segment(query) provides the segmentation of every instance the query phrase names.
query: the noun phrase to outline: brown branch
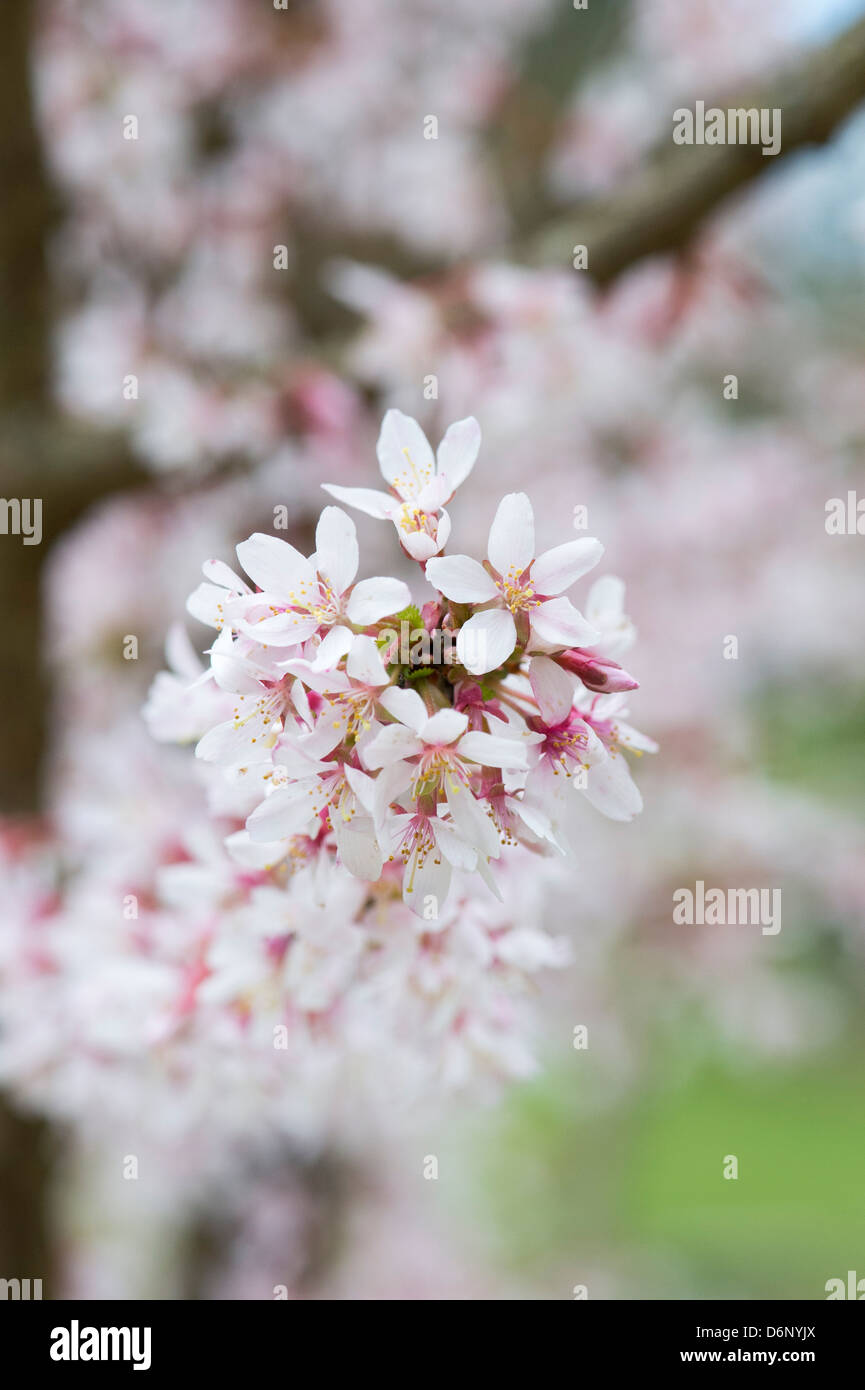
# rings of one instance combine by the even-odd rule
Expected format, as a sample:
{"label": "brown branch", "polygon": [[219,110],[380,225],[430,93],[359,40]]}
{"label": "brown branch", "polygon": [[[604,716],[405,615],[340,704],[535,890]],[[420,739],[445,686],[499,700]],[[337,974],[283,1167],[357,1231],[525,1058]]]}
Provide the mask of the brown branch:
{"label": "brown branch", "polygon": [[643,257],[684,248],[704,221],[732,194],[771,169],[797,149],[826,141],[865,98],[865,20],[861,20],[826,46],[805,56],[800,64],[758,88],[706,103],[706,107],[782,110],[782,146],[777,156],[763,156],[761,145],[675,145],[672,140],[673,112],[671,107],[669,140],[644,167],[608,196],[575,207],[529,238],[520,250],[521,258],[533,264],[570,266],[575,244],[588,247],[588,271],[598,283],[607,283]]}

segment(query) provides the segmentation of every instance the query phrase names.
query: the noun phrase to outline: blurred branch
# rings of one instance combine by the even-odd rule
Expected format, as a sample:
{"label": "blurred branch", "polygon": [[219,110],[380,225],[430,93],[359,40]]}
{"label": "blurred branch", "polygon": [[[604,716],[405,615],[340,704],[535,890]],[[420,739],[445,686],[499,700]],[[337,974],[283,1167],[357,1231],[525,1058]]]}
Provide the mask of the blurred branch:
{"label": "blurred branch", "polygon": [[782,145],[778,156],[763,156],[761,145],[678,146],[672,142],[672,109],[668,141],[649,162],[609,196],[578,205],[529,238],[521,250],[521,258],[535,264],[570,266],[574,245],[583,244],[588,248],[588,271],[598,283],[607,283],[644,256],[675,251],[686,246],[703,221],[730,195],[773,168],[796,149],[825,142],[865,98],[865,18],[823,48],[808,54],[800,64],[760,87],[714,103],[723,108],[782,109]]}

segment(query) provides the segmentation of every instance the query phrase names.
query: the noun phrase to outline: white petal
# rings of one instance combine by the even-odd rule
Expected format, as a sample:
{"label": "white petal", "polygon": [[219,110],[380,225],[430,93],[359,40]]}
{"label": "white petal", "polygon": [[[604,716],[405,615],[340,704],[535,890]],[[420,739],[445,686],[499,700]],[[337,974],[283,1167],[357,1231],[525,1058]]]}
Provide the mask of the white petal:
{"label": "white petal", "polygon": [[427,853],[422,867],[417,865],[416,856],[412,855],[404,870],[403,885],[403,900],[419,917],[424,918],[430,905],[440,910],[446,900],[450,885],[452,872],[450,864],[441,851]]}
{"label": "white petal", "polygon": [[240,654],[239,644],[234,641],[231,631],[227,628],[223,628],[210,649],[211,670],[215,681],[222,689],[234,693],[252,694],[261,692],[261,684],[249,668],[249,662]]}
{"label": "white petal", "polygon": [[336,594],[342,594],[354,580],[358,569],[359,555],[356,528],[350,517],[338,507],[326,507],[321,514],[316,530],[316,568],[330,583]]}
{"label": "white petal", "polygon": [[460,756],[479,764],[503,768],[525,769],[527,765],[527,748],[520,740],[496,736],[479,731],[471,731],[461,738],[457,750]]}
{"label": "white petal", "polygon": [[423,744],[412,731],[402,724],[395,724],[384,727],[364,750],[364,761],[367,767],[373,771],[417,755],[423,751]]}
{"label": "white petal", "polygon": [[425,513],[436,513],[450,497],[452,493],[446,478],[441,475],[436,475],[430,482],[425,485],[418,496],[416,504],[419,510]]}
{"label": "white petal", "polygon": [[418,733],[425,744],[438,747],[452,743],[464,733],[468,724],[468,716],[453,709],[441,709],[428,719]]}
{"label": "white petal", "polygon": [[320,645],[310,666],[311,672],[318,673],[331,670],[338,665],[342,657],[351,649],[354,637],[349,629],[341,625],[335,625],[325,636]]}
{"label": "white petal", "polygon": [[375,795],[376,781],[365,773],[346,764],[344,770],[346,780],[361,806],[367,811],[371,813],[375,802]]}
{"label": "white petal", "polygon": [[314,574],[308,560],[286,541],[261,533],[256,533],[235,548],[242,567],[260,589],[273,593],[285,599],[292,591],[296,591],[304,584],[313,585]]}
{"label": "white petal", "polygon": [[587,618],[597,627],[616,624],[624,615],[625,584],[621,578],[607,574],[595,580],[590,588],[585,608]]}
{"label": "white petal", "polygon": [[532,507],[526,493],[513,493],[505,496],[500,503],[489,534],[488,557],[495,570],[505,577],[509,572],[515,575],[526,569],[534,557],[534,520]]}
{"label": "white petal", "polygon": [[229,566],[219,559],[209,559],[202,565],[202,570],[206,578],[213,583],[221,586],[234,593],[248,593],[248,588]]}
{"label": "white petal", "polygon": [[189,596],[186,603],[186,610],[197,620],[211,627],[221,627],[224,620],[224,605],[228,596],[225,588],[206,582],[201,582]]}
{"label": "white petal", "polygon": [[390,519],[394,511],[399,505],[398,501],[389,494],[374,489],[344,487],[336,485],[323,484],[323,489],[336,499],[376,519]]}
{"label": "white petal", "polygon": [[563,647],[576,646],[585,646],[597,641],[600,635],[583,617],[566,597],[558,597],[541,604],[538,608],[531,611],[531,626],[533,634],[543,642]]}
{"label": "white petal", "polygon": [[481,431],[478,421],[473,417],[468,417],[450,425],[439,445],[437,452],[438,473],[445,475],[449,484],[451,494],[471,473],[479,451],[481,442]]}
{"label": "white petal", "polygon": [[439,542],[425,531],[410,530],[406,531],[398,527],[399,540],[412,559],[422,564],[437,554],[443,542]]}
{"label": "white petal", "polygon": [[586,537],[563,544],[545,552],[534,561],[531,572],[532,584],[537,594],[550,595],[560,594],[599,562],[605,548],[596,538]]}
{"label": "white petal", "polygon": [[616,728],[616,734],[617,742],[637,751],[652,753],[658,752],[659,746],[657,742],[625,722],[617,721]]}
{"label": "white petal", "polygon": [[446,789],[446,799],[454,824],[462,837],[481,854],[486,857],[498,858],[502,852],[498,833],[488,813],[488,803],[478,801],[468,787],[454,786],[448,783]]}
{"label": "white petal", "polygon": [[380,696],[380,703],[385,710],[418,735],[430,718],[423,700],[416,690],[391,686]]}
{"label": "white petal", "polygon": [[530,682],[544,721],[551,726],[558,725],[566,719],[572,709],[577,680],[546,656],[533,656],[530,666]]}
{"label": "white petal", "polygon": [[245,868],[261,870],[270,869],[284,857],[286,850],[285,841],[253,842],[245,829],[233,833],[225,839],[225,847],[232,860]]}
{"label": "white petal", "polygon": [[454,825],[437,817],[432,823],[435,832],[437,843],[448,862],[454,867],[468,871],[473,871],[477,863],[477,853],[473,846],[465,841]]}
{"label": "white petal", "polygon": [[496,597],[499,592],[494,580],[478,561],[466,555],[453,555],[431,559],[426,568],[426,578],[446,597],[458,603],[485,602]]}
{"label": "white petal", "polygon": [[614,754],[607,757],[604,761],[589,769],[587,776],[587,785],[583,793],[592,805],[610,819],[621,821],[629,821],[642,810],[642,797],[631,776],[624,754]]}
{"label": "white petal", "polygon": [[188,634],[182,623],[174,622],[170,627],[166,638],[165,647],[166,659],[172,671],[191,681],[199,679],[204,669],[198,655],[193,647]]}
{"label": "white petal", "polygon": [[377,687],[386,685],[389,678],[381,657],[379,648],[373,638],[363,635],[355,638],[348,655],[346,666],[346,671],[349,677],[363,685]]}
{"label": "white petal", "polygon": [[435,459],[428,441],[417,421],[396,409],[390,409],[385,415],[377,444],[377,455],[383,477],[404,499],[415,498],[435,474]]}
{"label": "white petal", "polygon": [[375,882],[381,874],[383,858],[371,818],[356,816],[346,821],[335,808],[331,808],[331,821],[342,865],[350,873],[359,879]]}
{"label": "white petal", "polygon": [[508,610],[499,608],[484,611],[473,616],[460,629],[457,639],[457,654],[461,663],[473,674],[483,674],[500,666],[512,653],[516,645],[517,635],[513,618]]}
{"label": "white petal", "polygon": [[315,634],[319,625],[318,620],[305,614],[287,610],[255,621],[242,620],[237,623],[238,630],[253,640],[264,645],[278,647],[293,646],[304,642]]}
{"label": "white petal", "polygon": [[373,623],[386,616],[394,614],[407,607],[411,601],[411,595],[407,585],[402,581],[387,577],[377,577],[361,581],[354,587],[346,605],[346,615],[352,623],[362,626]]}
{"label": "white petal", "polygon": [[320,797],[310,796],[309,791],[315,784],[311,783],[306,785],[299,783],[292,787],[278,789],[259,806],[247,819],[246,827],[253,842],[267,842],[288,838],[303,831],[321,807]]}

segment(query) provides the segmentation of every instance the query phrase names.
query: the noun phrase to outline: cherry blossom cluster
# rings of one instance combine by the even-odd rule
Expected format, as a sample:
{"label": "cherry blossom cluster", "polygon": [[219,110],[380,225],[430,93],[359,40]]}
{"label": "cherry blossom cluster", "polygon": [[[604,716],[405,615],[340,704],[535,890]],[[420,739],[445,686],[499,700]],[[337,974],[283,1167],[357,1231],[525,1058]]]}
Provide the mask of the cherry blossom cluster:
{"label": "cherry blossom cluster", "polygon": [[[243,829],[230,837],[229,852],[253,869],[306,865],[334,855],[343,869],[368,885],[398,874],[404,901],[423,919],[437,921],[455,870],[480,876],[497,896],[497,862],[516,844],[540,853],[568,854],[579,838],[580,794],[613,820],[629,820],[642,806],[624,751],[654,751],[656,745],[625,721],[627,695],[637,684],[616,660],[633,638],[620,582],[610,576],[593,584],[583,615],[566,594],[601,559],[601,543],[583,535],[536,555],[532,506],[523,492],[504,496],[491,523],[485,559],[443,554],[452,526],[446,507],[475,464],[482,436],[472,417],[451,424],[435,453],[417,422],[395,409],[383,421],[376,452],[388,491],[324,485],[334,499],[394,525],[402,554],[419,564],[427,592],[415,595],[400,577],[358,579],[359,551],[354,521],[341,507],[327,506],[318,521],[315,553],[307,557],[279,537],[257,533],[236,548],[247,582],[220,560],[210,560],[187,606],[192,615],[217,629],[208,668],[181,699],[213,700],[222,715],[198,740],[197,755],[248,787],[255,803]],[[177,707],[175,687],[163,699],[156,690],[150,704],[153,726],[163,737]]]}

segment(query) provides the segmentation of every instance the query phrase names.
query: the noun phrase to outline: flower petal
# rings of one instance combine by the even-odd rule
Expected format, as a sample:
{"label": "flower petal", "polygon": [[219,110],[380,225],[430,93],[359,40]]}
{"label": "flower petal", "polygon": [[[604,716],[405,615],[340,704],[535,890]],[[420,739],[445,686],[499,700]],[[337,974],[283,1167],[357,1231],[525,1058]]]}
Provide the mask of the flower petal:
{"label": "flower petal", "polygon": [[528,496],[523,493],[513,493],[505,496],[499,505],[489,534],[488,547],[488,557],[494,568],[499,574],[506,576],[509,572],[515,575],[525,570],[534,558],[534,520],[532,507]]}
{"label": "flower petal", "polygon": [[259,588],[285,598],[305,584],[312,586],[314,582],[314,573],[308,560],[288,542],[263,533],[256,533],[236,547],[237,556],[244,570]]}
{"label": "flower petal", "polygon": [[595,808],[611,819],[619,821],[629,821],[642,810],[642,798],[639,790],[633,781],[624,754],[610,754],[607,758],[589,769],[583,794]]}
{"label": "flower petal", "polygon": [[341,595],[355,579],[359,562],[359,555],[356,528],[350,517],[339,507],[326,507],[322,512],[316,528],[316,568],[330,583],[335,593]]}
{"label": "flower petal", "polygon": [[355,638],[348,655],[346,666],[346,672],[349,677],[363,685],[377,687],[386,685],[389,678],[381,658],[379,649],[373,638],[363,635]]}
{"label": "flower petal", "polygon": [[495,608],[475,614],[459,631],[457,639],[457,654],[461,663],[473,674],[483,674],[500,666],[512,653],[516,645],[517,635],[513,617],[507,609]]}
{"label": "flower petal", "polygon": [[332,806],[330,817],[342,865],[350,873],[359,879],[374,882],[380,877],[383,861],[383,856],[376,836],[373,822],[370,817],[356,816],[347,820]]}
{"label": "flower petal", "polygon": [[553,661],[545,656],[534,656],[531,661],[529,674],[532,689],[539,706],[542,717],[548,726],[554,726],[563,722],[568,716],[572,708],[576,686],[576,680]]}
{"label": "flower petal", "polygon": [[472,731],[461,737],[457,750],[460,756],[482,765],[504,768],[525,769],[527,765],[527,747],[518,739],[500,737],[480,731]]}
{"label": "flower petal", "polygon": [[415,498],[435,474],[435,459],[429,442],[417,421],[396,409],[390,409],[385,415],[377,444],[377,455],[383,477],[403,499]]}
{"label": "flower petal", "polygon": [[499,591],[493,579],[478,561],[466,555],[453,555],[431,559],[426,566],[426,578],[446,597],[456,602],[467,603],[485,602],[497,597]]}
{"label": "flower petal", "polygon": [[374,489],[344,487],[336,485],[322,484],[323,489],[337,500],[377,519],[390,519],[399,502],[389,494]]}
{"label": "flower petal", "polygon": [[417,755],[423,751],[423,745],[414,733],[403,724],[394,724],[384,727],[364,750],[364,762],[369,770],[375,770]]}
{"label": "flower petal", "polygon": [[309,795],[310,789],[320,790],[317,783],[298,783],[289,787],[277,789],[247,818],[246,827],[253,843],[270,842],[288,838],[301,832],[320,809],[321,799]]}
{"label": "flower petal", "polygon": [[431,717],[427,720],[419,731],[419,735],[425,744],[438,747],[452,743],[464,733],[468,725],[468,716],[453,709],[440,709]]}
{"label": "flower petal", "polygon": [[411,597],[408,587],[403,581],[387,577],[376,577],[359,582],[353,589],[345,607],[346,615],[352,623],[362,626],[375,622],[384,617],[397,613],[409,605]]}
{"label": "flower petal", "polygon": [[323,639],[310,665],[311,672],[316,674],[326,671],[332,671],[339,663],[342,657],[350,651],[355,637],[348,628],[339,624],[330,629]]}
{"label": "flower petal", "polygon": [[380,703],[385,710],[418,735],[428,721],[427,710],[423,700],[416,690],[392,686],[381,695]]}
{"label": "flower petal", "polygon": [[470,474],[474,466],[481,445],[481,430],[478,421],[473,417],[467,417],[450,425],[439,445],[437,452],[437,460],[438,472],[446,476],[449,486],[449,497]]}
{"label": "flower petal", "polygon": [[531,572],[532,583],[536,593],[546,595],[560,594],[596,565],[603,554],[603,545],[596,538],[586,537],[563,544],[545,552],[534,561]]}
{"label": "flower petal", "polygon": [[585,646],[597,641],[600,635],[585,619],[566,597],[557,597],[541,604],[538,608],[531,611],[531,626],[533,635],[543,642],[556,646]]}

